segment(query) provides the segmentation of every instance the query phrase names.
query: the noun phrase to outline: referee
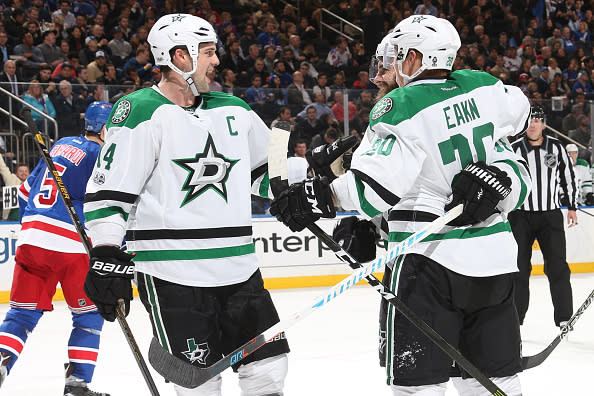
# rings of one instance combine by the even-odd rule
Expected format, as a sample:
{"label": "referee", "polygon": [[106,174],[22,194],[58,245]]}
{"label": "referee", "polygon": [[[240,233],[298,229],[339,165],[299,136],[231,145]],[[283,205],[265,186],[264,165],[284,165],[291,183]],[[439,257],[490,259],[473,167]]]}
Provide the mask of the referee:
{"label": "referee", "polygon": [[548,278],[554,309],[554,321],[556,326],[562,326],[573,314],[572,293],[570,281],[570,270],[566,260],[566,244],[563,220],[559,199],[559,188],[563,189],[565,196],[569,197],[568,212],[569,228],[577,224],[576,205],[577,190],[572,162],[561,142],[557,139],[543,134],[545,127],[545,120],[543,108],[535,104],[532,108],[531,121],[524,137],[512,144],[513,150],[527,162],[532,180],[532,188],[526,201],[519,209],[509,214],[509,219],[518,247],[518,270],[515,280],[515,301],[521,325],[529,305],[529,279],[532,268],[531,264],[532,248],[535,239],[538,240],[544,259],[544,271]]}

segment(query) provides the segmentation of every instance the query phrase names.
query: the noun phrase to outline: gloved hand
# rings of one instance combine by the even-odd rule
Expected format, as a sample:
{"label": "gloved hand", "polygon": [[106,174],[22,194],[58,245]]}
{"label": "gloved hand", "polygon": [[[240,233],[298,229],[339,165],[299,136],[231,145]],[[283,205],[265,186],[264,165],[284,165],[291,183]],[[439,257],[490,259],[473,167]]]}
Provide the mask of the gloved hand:
{"label": "gloved hand", "polygon": [[317,176],[311,179],[307,179],[302,182],[292,184],[289,188],[283,191],[271,202],[270,213],[287,226],[294,232],[300,231],[316,221],[321,217],[330,218],[334,218],[336,214],[328,179],[324,177]]}
{"label": "gloved hand", "polygon": [[306,152],[306,158],[308,162],[313,169],[316,175],[328,177],[330,183],[331,182],[346,171],[350,166],[350,160],[347,160],[348,164],[343,163],[343,155],[357,144],[358,140],[356,136],[352,135],[337,140],[331,144],[324,144]]}
{"label": "gloved hand", "polygon": [[90,254],[90,266],[84,284],[84,291],[97,307],[99,312],[104,319],[113,322],[116,318],[116,309],[119,299],[123,299],[125,303],[125,316],[127,316],[130,310],[130,302],[133,298],[132,292],[131,281],[134,276],[134,263],[131,261],[134,255],[126,253],[116,246],[101,245],[92,248]]}
{"label": "gloved hand", "polygon": [[593,206],[594,204],[594,194],[592,193],[587,193],[585,197],[585,205],[588,206]]}
{"label": "gloved hand", "polygon": [[511,190],[511,180],[505,172],[494,166],[490,166],[482,161],[467,165],[457,176],[452,186],[453,194],[452,201],[446,205],[445,210],[449,210],[460,203],[464,203],[464,208],[462,213],[458,218],[447,224],[456,226],[469,225],[483,221],[493,214],[499,212],[496,208],[498,203],[510,194]]}
{"label": "gloved hand", "polygon": [[371,221],[359,219],[355,216],[349,216],[341,219],[334,229],[332,238],[340,244],[345,251],[346,251],[360,263],[368,262],[376,258],[376,242],[379,238],[379,234],[376,227]]}

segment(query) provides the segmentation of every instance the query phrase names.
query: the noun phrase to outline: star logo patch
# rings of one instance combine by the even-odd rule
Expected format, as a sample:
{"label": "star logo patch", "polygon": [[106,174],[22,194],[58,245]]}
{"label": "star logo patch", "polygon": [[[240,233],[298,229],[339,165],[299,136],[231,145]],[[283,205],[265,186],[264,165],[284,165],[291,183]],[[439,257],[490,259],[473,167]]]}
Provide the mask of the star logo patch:
{"label": "star logo patch", "polygon": [[421,23],[423,20],[428,19],[426,16],[416,16],[418,17],[413,17],[413,19],[411,23],[411,24],[414,23]]}
{"label": "star logo patch", "polygon": [[211,135],[209,134],[203,153],[198,153],[192,158],[173,159],[173,162],[188,172],[188,174],[181,190],[187,192],[180,207],[186,205],[206,191],[210,189],[218,193],[227,203],[227,195],[226,182],[232,168],[239,160],[232,160],[217,152]]}
{"label": "star logo patch", "polygon": [[172,18],[172,22],[179,22],[177,21],[181,22],[186,16],[185,15],[177,14],[178,15],[173,15]]}
{"label": "star logo patch", "polygon": [[187,339],[188,350],[182,352],[190,361],[190,363],[198,362],[198,364],[206,366],[206,359],[210,352],[209,348],[207,343],[196,344],[194,338]]}

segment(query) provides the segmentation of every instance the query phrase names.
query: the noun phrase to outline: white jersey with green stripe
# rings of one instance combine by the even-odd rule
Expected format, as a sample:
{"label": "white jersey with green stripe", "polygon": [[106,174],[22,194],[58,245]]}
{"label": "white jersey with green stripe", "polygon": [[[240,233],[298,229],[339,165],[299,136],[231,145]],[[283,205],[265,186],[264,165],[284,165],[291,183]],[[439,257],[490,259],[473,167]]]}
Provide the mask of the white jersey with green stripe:
{"label": "white jersey with green stripe", "polygon": [[197,108],[185,109],[169,101],[157,87],[140,90],[124,97],[116,103],[108,121],[105,141],[88,184],[84,208],[86,221],[94,244],[120,244],[125,236],[128,250],[135,253],[136,270],[179,284],[208,287],[232,284],[247,280],[258,268],[252,237],[251,194],[270,197],[267,169],[268,142],[270,130],[242,99],[220,92],[204,93]]}
{"label": "white jersey with green stripe", "polygon": [[360,147],[354,153],[350,171],[333,181],[331,187],[341,207],[358,211],[370,218],[391,208],[389,223],[389,240],[391,244],[401,241],[424,226],[436,215],[441,215],[452,193],[451,185],[454,179],[467,164],[478,161],[484,161],[505,171],[512,181],[512,193],[498,204],[498,208],[501,212],[476,225],[457,228],[447,226],[437,234],[432,235],[411,250],[415,253],[424,254],[455,272],[471,276],[488,276],[517,271],[516,259],[517,249],[506,215],[523,203],[530,188],[530,178],[525,164],[512,150],[507,138],[524,130],[528,125],[530,109],[529,101],[517,87],[507,86],[487,73],[463,70],[451,73],[448,77],[419,79],[389,93],[374,106],[370,115],[370,123]]}
{"label": "white jersey with green stripe", "polygon": [[584,205],[586,200],[586,195],[593,192],[592,181],[592,175],[590,166],[587,161],[581,158],[578,158],[576,164],[574,165],[574,169],[576,180],[576,184],[579,190],[578,199],[578,205]]}

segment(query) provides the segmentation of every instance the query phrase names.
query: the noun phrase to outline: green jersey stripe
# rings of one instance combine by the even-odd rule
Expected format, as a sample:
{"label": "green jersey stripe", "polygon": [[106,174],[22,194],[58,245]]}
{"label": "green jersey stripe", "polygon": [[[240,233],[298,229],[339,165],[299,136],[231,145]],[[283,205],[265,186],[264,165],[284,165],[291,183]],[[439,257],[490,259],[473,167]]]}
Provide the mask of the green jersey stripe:
{"label": "green jersey stripe", "polygon": [[263,198],[269,198],[268,191],[269,193],[269,184],[270,184],[268,171],[266,172],[263,177],[260,183],[259,190],[259,195]]}
{"label": "green jersey stripe", "polygon": [[[511,227],[509,222],[501,222],[490,226],[478,228],[456,229],[443,233],[435,234],[431,234],[424,239],[423,242],[435,241],[451,239],[466,239],[485,236],[503,232],[511,232]],[[389,242],[401,242],[412,234],[411,232],[389,232]]]}
{"label": "green jersey stripe", "polygon": [[192,260],[209,259],[224,258],[245,255],[255,253],[255,247],[253,243],[230,247],[203,249],[181,250],[159,250],[137,251],[133,261],[161,261],[184,260]]}
{"label": "green jersey stripe", "polygon": [[108,207],[86,212],[84,213],[85,217],[85,221],[90,221],[115,215],[121,215],[127,222],[129,214],[124,211],[121,207],[117,207]]}
{"label": "green jersey stripe", "polygon": [[357,175],[354,175],[354,177],[357,189],[358,196],[361,208],[365,214],[372,218],[382,213],[374,207],[371,203],[369,203],[365,197],[365,187],[363,183]]}
{"label": "green jersey stripe", "polygon": [[144,278],[148,296],[149,301],[151,308],[153,318],[153,322],[162,346],[169,352],[171,352],[171,350],[167,336],[165,331],[164,324],[161,317],[160,311],[160,307],[158,301],[157,295],[152,276],[144,273]]}
{"label": "green jersey stripe", "polygon": [[520,194],[518,202],[515,206],[513,210],[515,210],[519,208],[523,203],[527,194],[527,186],[524,181],[521,175],[520,170],[518,167],[517,163],[514,162],[510,160],[504,160],[500,161],[496,161],[493,163],[497,163],[499,162],[504,163],[510,166],[513,170],[520,182],[521,186]]}

